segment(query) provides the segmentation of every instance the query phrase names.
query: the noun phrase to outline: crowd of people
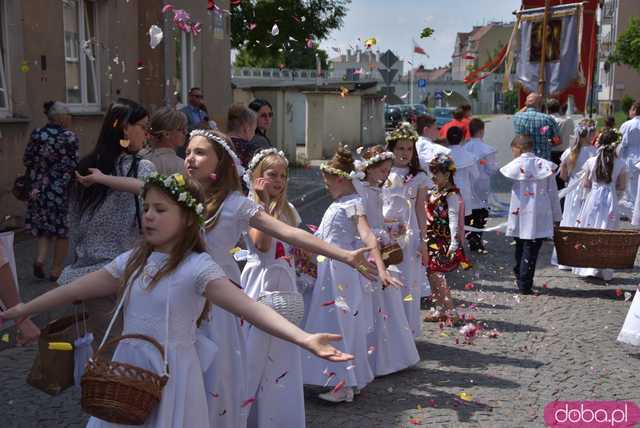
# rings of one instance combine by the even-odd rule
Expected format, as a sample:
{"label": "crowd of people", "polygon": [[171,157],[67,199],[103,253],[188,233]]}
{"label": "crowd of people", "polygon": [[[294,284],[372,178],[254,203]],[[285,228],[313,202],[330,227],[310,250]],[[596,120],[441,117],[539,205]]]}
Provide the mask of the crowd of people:
{"label": "crowd of people", "polygon": [[[454,122],[439,130],[434,116],[417,116],[415,124],[403,123],[377,145],[356,150],[340,146],[332,159],[319,166],[331,203],[313,234],[304,231],[299,213],[287,199],[288,156],[272,146],[267,134],[273,118],[272,106],[264,100],[230,106],[225,134],[201,110],[202,90],[194,87],[189,94],[189,105],[180,111],[163,107],[152,114],[132,100],[120,99],[109,107],[94,149],[82,159],[77,158],[78,138],[69,130],[68,111],[60,102],[45,105],[49,125],[34,132],[24,160],[34,182],[28,207],[27,225],[39,240],[34,275],[43,278],[47,246],[54,245],[54,265],[48,276],[61,286],[23,305],[15,296],[0,295],[12,308],[0,313],[0,319],[27,319],[30,315],[77,301],[85,302],[90,330],[101,347],[109,336],[144,333],[165,346],[164,360],[153,348],[131,339],[119,343],[112,358],[156,372],[172,370],[160,403],[147,421],[146,426],[305,427],[303,384],[325,388],[319,398],[334,403],[353,401],[375,378],[404,370],[420,361],[415,341],[421,334],[423,321],[456,327],[464,318],[457,310],[447,283],[447,273],[473,267],[465,252],[489,253],[483,234],[490,213],[491,177],[499,173],[513,182],[506,229],[515,242],[515,279],[520,294],[533,294],[537,256],[545,239],[553,237],[555,225],[604,229],[617,229],[621,214],[617,194],[633,206],[632,223],[640,227],[640,197],[636,197],[640,158],[640,103],[633,104],[632,119],[617,130],[596,131],[595,123],[585,118],[569,131],[570,122],[552,116],[559,112],[558,103],[552,100],[543,114],[540,95],[530,94],[523,110],[514,117],[513,161],[499,167],[495,148],[484,141],[485,123],[468,112],[456,112]],[[574,274],[610,279],[613,272],[574,267]],[[421,316],[421,299],[431,296],[434,306]],[[62,268],[68,237],[72,263]],[[563,212],[557,179],[566,185]],[[89,427],[113,425],[92,417]],[[295,312],[295,301],[304,301],[304,311]],[[21,323],[32,337],[36,327]]]}

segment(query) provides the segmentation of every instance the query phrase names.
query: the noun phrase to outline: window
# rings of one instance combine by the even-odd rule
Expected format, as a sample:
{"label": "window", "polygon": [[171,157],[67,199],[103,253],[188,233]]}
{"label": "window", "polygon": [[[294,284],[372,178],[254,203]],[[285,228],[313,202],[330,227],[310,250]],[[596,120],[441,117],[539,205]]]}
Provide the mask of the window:
{"label": "window", "polygon": [[186,104],[188,103],[187,97],[189,89],[195,86],[194,84],[193,71],[193,34],[180,31],[180,37],[175,37],[176,45],[176,89],[179,94],[179,99],[181,103]]}
{"label": "window", "polygon": [[7,80],[7,59],[8,55],[7,43],[7,39],[5,31],[5,22],[6,18],[5,1],[0,0],[0,114],[5,115],[9,114],[9,100]]}
{"label": "window", "polygon": [[99,106],[96,56],[97,38],[96,32],[97,8],[94,0],[63,0],[63,15],[66,87],[66,100],[70,107],[86,107],[97,110]]}

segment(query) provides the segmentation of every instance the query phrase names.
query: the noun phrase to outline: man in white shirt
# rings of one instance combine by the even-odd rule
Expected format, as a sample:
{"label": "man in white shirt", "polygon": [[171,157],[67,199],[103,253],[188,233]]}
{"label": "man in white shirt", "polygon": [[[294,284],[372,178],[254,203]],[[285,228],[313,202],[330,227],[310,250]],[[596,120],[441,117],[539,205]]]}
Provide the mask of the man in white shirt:
{"label": "man in white shirt", "polygon": [[421,115],[417,118],[416,125],[417,131],[420,136],[416,144],[416,151],[418,156],[421,169],[429,176],[429,163],[440,153],[447,155],[449,155],[451,151],[450,149],[436,142],[439,138],[439,131],[436,122],[436,118],[430,115]]}
{"label": "man in white shirt", "polygon": [[624,196],[621,202],[624,208],[623,213],[626,217],[631,217],[630,213],[634,206],[638,190],[638,183],[640,172],[635,166],[640,160],[640,101],[636,101],[632,106],[629,112],[631,119],[622,124],[619,131],[622,135],[618,153],[621,159],[624,161],[629,173],[629,182]]}

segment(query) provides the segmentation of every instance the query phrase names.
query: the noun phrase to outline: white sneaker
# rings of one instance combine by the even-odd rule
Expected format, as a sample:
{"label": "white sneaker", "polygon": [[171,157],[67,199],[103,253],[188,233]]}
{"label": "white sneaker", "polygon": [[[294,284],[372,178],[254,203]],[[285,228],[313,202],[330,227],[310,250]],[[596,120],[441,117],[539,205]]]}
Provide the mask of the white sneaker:
{"label": "white sneaker", "polygon": [[331,391],[325,393],[319,394],[319,398],[326,401],[334,403],[347,402],[352,402],[354,398],[354,392],[353,388],[349,387],[344,387],[335,393]]}

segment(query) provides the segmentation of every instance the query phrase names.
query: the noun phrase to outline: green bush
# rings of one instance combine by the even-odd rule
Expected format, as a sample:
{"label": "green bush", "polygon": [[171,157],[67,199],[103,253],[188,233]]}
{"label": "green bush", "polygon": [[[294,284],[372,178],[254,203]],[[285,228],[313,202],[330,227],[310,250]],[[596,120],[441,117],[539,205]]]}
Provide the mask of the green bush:
{"label": "green bush", "polygon": [[621,108],[622,112],[627,113],[630,109],[633,103],[634,103],[634,99],[631,97],[627,95],[625,95],[621,100]]}

